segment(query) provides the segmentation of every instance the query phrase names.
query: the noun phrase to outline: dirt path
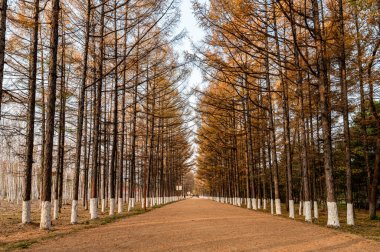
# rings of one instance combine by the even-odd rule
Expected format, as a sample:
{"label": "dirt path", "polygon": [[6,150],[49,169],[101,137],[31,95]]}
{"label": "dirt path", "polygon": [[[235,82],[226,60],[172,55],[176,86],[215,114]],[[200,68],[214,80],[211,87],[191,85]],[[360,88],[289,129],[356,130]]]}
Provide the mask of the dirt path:
{"label": "dirt path", "polygon": [[379,251],[380,244],[354,235],[320,227],[313,225],[272,216],[266,213],[256,212],[207,200],[197,199],[191,199],[166,206],[142,215],[132,217],[122,221],[93,229],[84,231],[58,239],[44,242],[31,247],[30,250],[47,251],[55,250],[70,251],[74,250],[87,251],[221,251],[255,251],[259,250],[272,251],[329,251],[333,250],[354,251]]}

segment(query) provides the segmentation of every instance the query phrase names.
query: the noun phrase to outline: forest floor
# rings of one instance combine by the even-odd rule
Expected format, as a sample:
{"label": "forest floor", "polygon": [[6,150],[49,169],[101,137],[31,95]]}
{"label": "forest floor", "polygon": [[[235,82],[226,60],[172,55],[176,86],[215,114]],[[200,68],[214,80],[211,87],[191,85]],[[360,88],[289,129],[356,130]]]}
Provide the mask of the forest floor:
{"label": "forest floor", "polygon": [[32,203],[31,214],[32,223],[27,225],[21,224],[21,205],[0,200],[0,251],[5,250],[10,250],[23,248],[27,248],[32,244],[40,242],[44,240],[51,239],[78,232],[82,230],[89,229],[106,224],[115,222],[128,217],[150,211],[152,208],[145,210],[137,207],[127,214],[127,204],[124,205],[124,214],[117,214],[111,218],[108,214],[108,212],[104,213],[99,212],[99,218],[95,220],[89,220],[89,211],[84,209],[83,205],[79,205],[78,210],[78,225],[70,225],[71,205],[63,204],[58,220],[52,220],[52,229],[49,231],[40,230],[39,227],[40,212],[39,207],[39,201],[35,201]]}
{"label": "forest floor", "polygon": [[48,251],[54,250],[67,251],[117,251],[121,250],[130,251],[240,251],[244,250],[287,251],[329,251],[333,250],[348,251],[378,251],[380,243],[354,234],[299,221],[290,220],[286,218],[276,217],[260,211],[254,211],[229,205],[201,199],[191,199],[168,205],[164,207],[139,216],[134,216],[126,220],[121,220],[111,224],[77,232],[72,235],[58,236],[54,238],[41,240],[37,243],[30,246],[29,250]]}
{"label": "forest floor", "polygon": [[[339,209],[340,226],[339,230],[341,231],[359,235],[369,239],[374,240],[380,242],[380,219],[370,220],[369,217],[368,210],[362,209],[355,209],[355,226],[350,226],[346,224],[346,210],[345,205],[341,205],[338,207]],[[319,218],[313,220],[313,223],[323,227],[325,227],[327,222],[327,208],[322,208],[324,207],[319,206]],[[299,213],[298,209],[299,205],[295,203],[295,220],[299,221],[304,222],[304,216],[297,214]],[[282,213],[283,213],[282,217],[287,218],[288,214],[284,203],[282,206]]]}

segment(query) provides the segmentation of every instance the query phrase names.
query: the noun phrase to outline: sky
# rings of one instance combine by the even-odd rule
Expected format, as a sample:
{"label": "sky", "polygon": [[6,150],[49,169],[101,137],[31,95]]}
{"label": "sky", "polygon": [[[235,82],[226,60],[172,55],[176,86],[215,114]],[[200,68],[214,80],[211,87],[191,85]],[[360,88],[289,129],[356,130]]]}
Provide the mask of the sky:
{"label": "sky", "polygon": [[[182,0],[180,6],[181,16],[181,20],[178,26],[178,32],[185,30],[187,34],[186,38],[183,39],[182,43],[178,44],[175,48],[177,52],[181,54],[185,51],[192,52],[192,44],[199,44],[205,36],[204,32],[198,24],[198,22],[193,13],[192,4],[192,0]],[[198,87],[202,85],[202,75],[200,70],[193,66],[191,74],[187,81],[185,85],[187,85],[186,90],[189,91],[193,88]],[[192,95],[189,99],[191,106],[195,106],[197,99]],[[192,121],[189,125],[194,133],[196,130],[196,125]],[[193,148],[195,152],[192,158],[194,160],[196,153],[196,146],[193,141]],[[203,4],[209,0],[200,0]],[[195,136],[193,134],[192,138]]]}
{"label": "sky", "polygon": [[[180,6],[181,16],[181,20],[178,26],[178,32],[184,29],[187,33],[187,37],[183,41],[183,42],[176,46],[176,50],[180,53],[184,51],[192,52],[192,43],[197,44],[202,41],[205,35],[204,31],[200,27],[193,13],[192,4],[192,0],[182,0]],[[202,82],[202,78],[201,73],[198,68],[193,67],[191,75],[187,82],[188,88],[195,87],[199,86]],[[201,0],[202,4],[208,0]],[[193,102],[193,99],[190,100]]]}

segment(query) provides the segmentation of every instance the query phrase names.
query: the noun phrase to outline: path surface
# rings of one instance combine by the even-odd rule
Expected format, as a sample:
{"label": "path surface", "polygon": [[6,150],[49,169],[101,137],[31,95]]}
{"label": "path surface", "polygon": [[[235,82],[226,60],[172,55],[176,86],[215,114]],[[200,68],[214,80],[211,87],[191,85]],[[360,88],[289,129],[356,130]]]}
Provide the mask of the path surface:
{"label": "path surface", "polygon": [[256,212],[203,199],[191,199],[172,204],[141,215],[135,216],[119,222],[84,231],[55,240],[50,240],[32,247],[31,250],[46,251],[59,250],[70,251],[74,250],[81,251],[209,251],[256,251],[260,250],[271,251],[330,251],[334,250],[353,251],[379,251],[380,245],[374,241],[370,241],[355,235],[344,233],[314,225],[272,216],[266,213]]}

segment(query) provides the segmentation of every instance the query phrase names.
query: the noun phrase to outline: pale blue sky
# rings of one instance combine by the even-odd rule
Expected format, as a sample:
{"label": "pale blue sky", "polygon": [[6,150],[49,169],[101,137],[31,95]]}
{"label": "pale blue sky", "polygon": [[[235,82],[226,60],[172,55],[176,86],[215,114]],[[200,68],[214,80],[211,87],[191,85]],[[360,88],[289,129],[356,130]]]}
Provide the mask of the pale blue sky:
{"label": "pale blue sky", "polygon": [[[180,44],[176,46],[176,50],[181,54],[185,51],[192,52],[192,43],[197,44],[203,39],[205,34],[199,26],[197,21],[193,13],[192,4],[192,0],[182,0],[180,6],[181,16],[181,20],[179,24],[178,31],[185,29],[187,32],[187,37]],[[199,87],[202,83],[202,75],[199,69],[193,67],[191,75],[187,81],[186,86],[187,86],[186,91],[190,91],[192,88]],[[192,95],[189,99],[191,106],[195,106],[197,99]],[[194,121],[188,123],[194,132],[197,130]],[[193,141],[193,147],[195,152],[193,158],[194,159],[197,151],[195,143]],[[208,2],[208,0],[199,0],[203,3]]]}
{"label": "pale blue sky", "polygon": [[[191,43],[198,44],[204,37],[204,31],[199,27],[198,22],[195,17],[193,13],[192,4],[192,0],[182,0],[180,6],[181,16],[181,20],[179,24],[178,30],[180,31],[184,29],[187,31],[187,36],[182,43],[177,46],[176,50],[181,53],[181,52],[185,51],[192,52]],[[193,68],[191,76],[188,80],[188,84],[189,88],[191,87],[195,87],[201,84],[202,80],[201,72],[197,68]],[[200,0],[201,3],[208,2],[208,0]],[[190,102],[194,102],[192,98]]]}

